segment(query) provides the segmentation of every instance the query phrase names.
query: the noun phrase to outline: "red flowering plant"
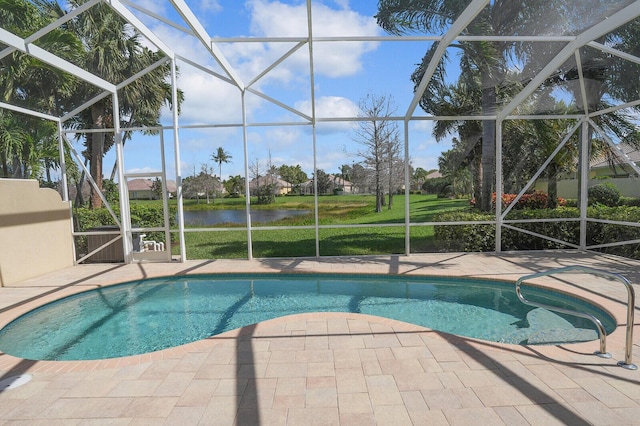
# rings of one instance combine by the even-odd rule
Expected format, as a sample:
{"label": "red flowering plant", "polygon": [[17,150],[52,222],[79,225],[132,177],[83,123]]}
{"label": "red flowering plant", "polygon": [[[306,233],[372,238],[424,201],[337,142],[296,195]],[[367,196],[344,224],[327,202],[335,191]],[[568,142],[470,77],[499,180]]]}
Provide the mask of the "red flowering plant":
{"label": "red flowering plant", "polygon": [[[533,192],[523,194],[513,208],[516,209],[544,209],[549,207],[548,200],[548,194],[542,191],[535,191]],[[518,194],[512,194],[506,193],[501,196],[503,209],[511,204],[516,198]],[[557,204],[561,206],[566,205],[566,200],[559,198],[557,200]],[[495,209],[496,193],[493,193],[492,198],[492,205]]]}

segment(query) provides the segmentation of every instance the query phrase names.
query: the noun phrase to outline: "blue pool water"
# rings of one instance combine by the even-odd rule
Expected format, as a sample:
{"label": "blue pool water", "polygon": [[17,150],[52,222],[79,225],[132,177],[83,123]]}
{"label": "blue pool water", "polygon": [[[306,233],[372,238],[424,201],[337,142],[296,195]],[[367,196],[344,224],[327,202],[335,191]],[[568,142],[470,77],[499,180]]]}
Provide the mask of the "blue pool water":
{"label": "blue pool water", "polygon": [[[150,352],[191,342],[254,323],[291,314],[310,312],[349,312],[370,314],[412,323],[448,333],[494,341],[517,344],[547,344],[560,342],[594,340],[598,337],[592,323],[583,319],[564,316],[522,304],[516,297],[514,284],[481,280],[419,277],[330,275],[215,275],[162,278],[136,281],[85,292],[48,304],[22,316],[0,330],[0,351],[22,358],[41,360],[81,360],[110,358]],[[527,287],[524,291],[528,299],[567,308],[585,310],[599,318],[609,334],[615,327],[614,319],[597,307],[559,293]]]}

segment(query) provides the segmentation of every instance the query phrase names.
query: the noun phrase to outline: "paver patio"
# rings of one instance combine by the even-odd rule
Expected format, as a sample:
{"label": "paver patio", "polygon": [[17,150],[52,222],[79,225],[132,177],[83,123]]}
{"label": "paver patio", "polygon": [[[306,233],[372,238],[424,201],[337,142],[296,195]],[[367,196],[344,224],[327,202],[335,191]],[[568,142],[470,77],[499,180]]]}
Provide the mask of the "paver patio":
{"label": "paver patio", "polygon": [[[176,348],[138,356],[99,361],[67,362],[28,361],[0,353],[0,380],[23,373],[33,375],[32,380],[16,389],[0,390],[0,424],[88,425],[92,424],[315,425],[421,425],[568,424],[625,425],[640,424],[640,372],[617,367],[616,362],[624,359],[626,292],[621,284],[588,275],[563,274],[560,279],[542,278],[535,281],[592,299],[614,314],[620,326],[606,341],[612,360],[591,355],[599,347],[597,342],[551,346],[520,346],[499,344],[455,336],[385,318],[349,313],[315,313],[289,316],[259,323]],[[0,289],[0,326],[34,307],[67,294],[124,281],[158,276],[224,272],[311,272],[467,276],[514,280],[523,275],[569,265],[584,265],[621,273],[635,283],[640,282],[640,262],[591,254],[538,252],[511,254],[446,254],[316,259],[215,260],[165,264],[156,263],[125,265],[81,265]],[[635,319],[634,350],[637,364],[640,321]]]}

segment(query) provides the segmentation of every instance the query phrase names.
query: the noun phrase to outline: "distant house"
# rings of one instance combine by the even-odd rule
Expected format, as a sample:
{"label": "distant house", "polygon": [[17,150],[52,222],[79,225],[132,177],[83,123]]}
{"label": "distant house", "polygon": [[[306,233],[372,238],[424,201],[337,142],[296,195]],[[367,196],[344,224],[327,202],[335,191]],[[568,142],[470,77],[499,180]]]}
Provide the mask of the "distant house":
{"label": "distant house", "polygon": [[[332,174],[328,174],[329,183],[329,187],[327,193],[332,193],[335,191],[340,191],[343,193],[353,193],[353,186],[352,182],[346,180]],[[315,180],[311,179],[306,182],[302,184],[302,191],[304,195],[309,195],[314,193],[314,181]]]}
{"label": "distant house", "polygon": [[[589,178],[588,185],[589,187],[600,184],[605,182],[613,184],[620,192],[621,196],[632,197],[640,197],[640,187],[636,178],[636,171],[629,165],[629,161],[640,167],[640,150],[632,146],[625,143],[621,143],[618,145],[620,152],[614,151],[613,158],[607,158],[605,154],[591,159],[589,166]],[[577,198],[578,194],[578,172],[576,171],[571,173],[567,173],[560,176],[557,182],[557,188],[558,196],[564,198]],[[535,188],[537,190],[547,191],[547,180],[543,178],[536,181]]]}
{"label": "distant house", "polygon": [[[152,189],[154,180],[138,178],[127,181],[127,185],[130,199],[146,199],[151,200],[160,198]],[[166,184],[168,194],[168,198],[171,198],[171,194],[177,192],[177,187],[176,182],[172,180],[168,180]]]}
{"label": "distant house", "polygon": [[287,182],[272,175],[265,176],[261,176],[256,179],[250,180],[249,185],[250,195],[256,196],[258,189],[270,184],[273,184],[275,187],[275,195],[284,195],[290,193],[292,190],[292,186]]}
{"label": "distant house", "polygon": [[341,188],[342,193],[352,193],[353,191],[353,184],[349,181],[346,180],[341,177],[336,176],[332,175],[328,175],[332,183],[334,188],[332,189],[339,189]]}
{"label": "distant house", "polygon": [[606,177],[618,178],[625,177],[629,177],[631,171],[632,176],[634,173],[628,163],[630,161],[637,165],[640,165],[640,149],[625,143],[619,144],[620,152],[616,152],[613,159],[609,159],[604,155],[594,158],[590,162],[590,176],[599,178]]}

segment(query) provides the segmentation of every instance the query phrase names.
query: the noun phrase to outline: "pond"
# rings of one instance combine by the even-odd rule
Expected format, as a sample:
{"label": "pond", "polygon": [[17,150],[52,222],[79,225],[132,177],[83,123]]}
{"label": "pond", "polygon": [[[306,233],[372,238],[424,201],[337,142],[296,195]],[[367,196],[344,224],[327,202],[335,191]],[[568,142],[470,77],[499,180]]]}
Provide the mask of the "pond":
{"label": "pond", "polygon": [[[228,210],[204,210],[184,211],[184,215],[185,225],[198,226],[208,226],[226,223],[241,224],[246,224],[246,211],[243,209],[232,209]],[[307,214],[311,212],[308,210],[283,209],[281,210],[251,210],[252,224],[259,223],[267,223],[283,219],[294,216]]]}

